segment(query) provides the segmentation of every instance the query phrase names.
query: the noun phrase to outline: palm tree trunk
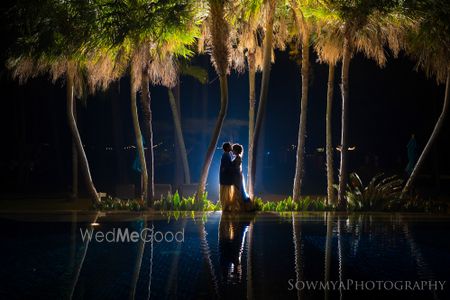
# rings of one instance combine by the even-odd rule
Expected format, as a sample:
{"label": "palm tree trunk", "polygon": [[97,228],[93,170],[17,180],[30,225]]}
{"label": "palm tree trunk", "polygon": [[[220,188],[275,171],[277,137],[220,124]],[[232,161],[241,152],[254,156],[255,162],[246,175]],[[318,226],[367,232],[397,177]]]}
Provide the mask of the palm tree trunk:
{"label": "palm tree trunk", "polygon": [[253,198],[254,192],[254,184],[251,172],[250,172],[253,161],[253,148],[254,150],[253,141],[254,136],[255,116],[255,85],[256,69],[256,65],[255,52],[250,50],[248,54],[249,76],[249,131],[248,154],[248,177],[247,182],[248,186],[247,188],[250,198]]}
{"label": "palm tree trunk", "polygon": [[120,80],[116,81],[118,82],[113,83],[110,89],[110,94],[112,110],[112,117],[114,121],[112,124],[114,142],[115,154],[116,165],[116,177],[115,184],[124,184],[127,178],[126,169],[126,164],[124,159],[123,150],[123,118],[121,109],[120,104],[121,104],[120,95]]}
{"label": "palm tree trunk", "polygon": [[224,74],[219,74],[220,87],[221,95],[221,105],[219,113],[210,143],[208,147],[205,159],[203,165],[201,173],[200,181],[198,187],[196,198],[198,201],[205,191],[207,179],[210,167],[214,153],[216,149],[218,140],[223,124],[226,114],[228,106],[228,88],[227,77],[226,73],[222,73]]}
{"label": "palm tree trunk", "polygon": [[148,182],[147,185],[147,196],[148,206],[152,207],[154,195],[154,159],[153,140],[152,117],[151,102],[151,98],[149,86],[149,79],[145,72],[143,75],[141,86],[141,103],[144,121],[144,135],[147,142],[147,146],[146,157]]}
{"label": "palm tree trunk", "polygon": [[191,181],[190,176],[190,172],[187,154],[186,148],[182,131],[180,113],[172,90],[168,87],[168,95],[174,121],[177,140],[178,140],[179,150],[181,155],[184,174],[184,183],[189,185]]}
{"label": "palm tree trunk", "polygon": [[[136,91],[133,87],[133,84],[131,84],[131,107],[133,126],[136,139],[136,144],[139,158],[141,167],[141,176],[142,180],[141,193],[140,198],[146,201],[148,193],[148,176],[144,149],[142,135],[139,123],[139,120],[136,99]],[[131,83],[133,80],[131,77]]]}
{"label": "palm tree trunk", "polygon": [[[299,127],[297,148],[296,161],[296,168],[294,180],[293,191],[293,201],[300,201],[300,196],[303,176],[304,162],[305,142],[306,132],[307,112],[308,100],[309,78],[309,68],[310,64],[309,59],[309,38],[305,37],[302,41],[302,65],[301,69],[302,77],[302,88],[301,103],[300,122]],[[308,35],[308,32],[303,34]]]}
{"label": "palm tree trunk", "polygon": [[[73,199],[77,199],[78,197],[78,156],[76,144],[74,139],[72,139],[72,193],[71,198]],[[73,111],[75,122],[77,119],[76,101],[73,101]]]}
{"label": "palm tree trunk", "polygon": [[[261,135],[263,122],[266,108],[267,104],[268,92],[271,68],[272,45],[273,43],[273,28],[275,8],[275,0],[270,0],[267,21],[265,25],[264,51],[263,54],[263,72],[261,84],[261,89],[259,102],[253,137],[253,157],[256,158],[258,151],[258,145]],[[256,159],[252,159],[251,171],[249,170],[253,182],[256,182]]]}
{"label": "palm tree trunk", "polygon": [[335,64],[330,62],[329,67],[327,94],[326,121],[326,154],[327,176],[327,203],[328,205],[334,202],[334,191],[333,187],[334,181],[333,156],[332,135],[332,106],[334,90],[334,82]]}
{"label": "palm tree trunk", "polygon": [[81,138],[79,133],[74,115],[74,84],[72,76],[68,75],[67,78],[67,89],[66,93],[67,103],[67,115],[69,127],[72,135],[72,138],[75,143],[78,153],[80,166],[82,171],[86,186],[88,190],[89,195],[94,204],[100,203],[100,198],[94,185],[92,179],[88,162],[82,143]]}
{"label": "palm tree trunk", "polygon": [[342,79],[341,91],[342,103],[341,128],[341,148],[340,165],[339,180],[338,201],[338,205],[340,209],[345,209],[347,205],[345,197],[345,193],[347,181],[347,165],[348,143],[347,135],[348,133],[348,123],[349,89],[349,68],[351,57],[350,47],[349,40],[346,36],[344,43],[341,77]]}
{"label": "palm tree trunk", "polygon": [[419,172],[423,166],[425,160],[432,148],[432,147],[436,140],[441,130],[448,111],[449,104],[450,74],[450,67],[447,73],[446,85],[444,101],[442,111],[436,123],[432,133],[416,164],[413,170],[402,191],[401,199],[402,199],[411,188]]}

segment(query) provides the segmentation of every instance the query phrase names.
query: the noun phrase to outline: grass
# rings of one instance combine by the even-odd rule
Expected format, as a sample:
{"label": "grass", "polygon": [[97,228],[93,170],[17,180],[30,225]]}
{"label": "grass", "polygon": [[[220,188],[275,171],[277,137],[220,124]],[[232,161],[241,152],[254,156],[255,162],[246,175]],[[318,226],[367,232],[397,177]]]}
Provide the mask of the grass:
{"label": "grass", "polygon": [[219,200],[217,203],[213,203],[211,200],[207,199],[208,194],[204,193],[201,198],[197,202],[195,195],[186,198],[179,195],[178,190],[173,194],[168,193],[167,197],[163,197],[159,200],[155,201],[154,206],[154,210],[171,211],[216,211],[221,210],[221,206]]}

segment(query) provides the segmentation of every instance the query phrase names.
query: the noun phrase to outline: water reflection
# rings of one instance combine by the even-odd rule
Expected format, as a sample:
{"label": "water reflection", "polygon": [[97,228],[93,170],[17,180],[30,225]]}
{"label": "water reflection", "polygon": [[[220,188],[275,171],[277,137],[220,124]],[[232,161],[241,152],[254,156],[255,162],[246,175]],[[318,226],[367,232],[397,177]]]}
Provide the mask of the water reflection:
{"label": "water reflection", "polygon": [[[0,219],[5,230],[2,256],[7,257],[0,271],[1,280],[7,284],[1,292],[9,298],[30,298],[30,296],[71,299],[113,298],[144,299],[274,299],[357,299],[350,290],[307,290],[289,289],[289,282],[309,281],[384,280],[446,280],[450,283],[450,242],[446,237],[450,228],[450,217],[433,218],[396,214],[348,214],[327,212],[322,214],[292,214],[281,216],[277,214],[236,215],[216,213],[204,218],[181,217],[177,220],[162,218],[141,214],[121,218],[111,215],[71,213],[62,224],[46,223],[41,219],[33,225],[31,234],[27,234],[30,228],[17,221],[13,223]],[[186,230],[184,243],[145,242],[129,243],[103,243],[80,239],[80,229],[108,231],[113,228],[127,228],[131,230],[151,229],[165,231]],[[448,286],[445,291],[416,293],[404,291],[394,293],[397,297],[448,299]],[[376,291],[371,294],[358,293],[359,296],[380,297],[386,295],[386,291]],[[11,279],[20,277],[21,286]],[[51,288],[43,291],[41,284]],[[94,228],[91,223],[100,223]]]}
{"label": "water reflection", "polygon": [[[221,290],[225,293],[234,293],[238,290],[244,291],[247,289],[244,297],[253,298],[252,288],[251,243],[253,229],[254,215],[239,215],[224,213],[220,219],[218,233],[219,257],[221,285]],[[242,284],[247,280],[246,285]]]}

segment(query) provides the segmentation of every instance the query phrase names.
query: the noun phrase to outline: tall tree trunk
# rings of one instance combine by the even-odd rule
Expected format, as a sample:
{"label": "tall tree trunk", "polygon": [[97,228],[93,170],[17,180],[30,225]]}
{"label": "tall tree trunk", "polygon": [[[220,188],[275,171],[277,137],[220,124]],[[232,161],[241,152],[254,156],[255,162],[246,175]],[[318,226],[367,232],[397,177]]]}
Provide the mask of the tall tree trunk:
{"label": "tall tree trunk", "polygon": [[[177,190],[181,185],[185,183],[185,179],[182,154],[181,154],[179,142],[176,126],[174,126],[174,158],[175,156],[174,163],[174,183]],[[180,90],[179,78],[178,76],[176,86],[170,89],[173,95],[175,102],[176,106],[176,110],[179,114],[179,120],[181,117]],[[195,108],[198,106],[194,104]],[[181,120],[180,123],[181,125]]]}
{"label": "tall tree trunk", "polygon": [[141,193],[140,198],[146,201],[148,193],[148,176],[144,149],[142,135],[139,123],[139,120],[136,99],[136,91],[133,87],[133,78],[131,78],[131,107],[133,126],[136,140],[136,144],[141,168]]}
{"label": "tall tree trunk", "polygon": [[144,135],[147,142],[147,149],[146,153],[145,160],[147,164],[147,197],[145,198],[148,202],[148,206],[153,206],[154,190],[154,155],[152,121],[151,98],[149,86],[149,80],[148,76],[145,71],[142,77],[141,90],[141,103],[144,121]]}
{"label": "tall tree trunk", "polygon": [[126,166],[124,159],[123,150],[123,144],[124,146],[123,137],[123,118],[121,109],[120,88],[120,80],[116,81],[118,82],[113,83],[110,92],[111,101],[112,109],[112,117],[114,121],[112,124],[114,134],[113,139],[115,151],[115,159],[117,163],[116,175],[116,179],[115,184],[123,184],[127,181]]}
{"label": "tall tree trunk", "polygon": [[77,150],[81,169],[89,195],[94,204],[100,203],[100,198],[94,185],[92,179],[88,162],[82,143],[81,138],[79,133],[74,115],[74,84],[73,79],[71,75],[67,75],[67,96],[67,115],[69,127],[72,135],[72,138],[75,143]]}
{"label": "tall tree trunk", "polygon": [[419,172],[423,166],[425,160],[432,148],[432,147],[436,140],[441,130],[445,120],[447,113],[449,105],[450,73],[450,67],[447,73],[445,93],[444,101],[442,111],[436,123],[432,133],[416,164],[413,170],[402,191],[401,197],[403,198],[411,188]]}
{"label": "tall tree trunk", "polygon": [[327,93],[326,119],[326,154],[327,176],[327,204],[334,203],[334,190],[333,186],[334,182],[333,156],[332,135],[332,108],[334,89],[335,63],[330,63],[329,66]]}
{"label": "tall tree trunk", "polygon": [[306,134],[307,111],[308,101],[309,79],[309,68],[310,64],[309,59],[309,40],[308,33],[303,33],[307,36],[302,39],[302,65],[301,69],[302,77],[302,87],[301,104],[300,121],[298,134],[298,138],[296,160],[296,166],[294,182],[293,189],[293,201],[300,201],[301,188],[302,184],[304,165],[305,140]]}
{"label": "tall tree trunk", "polygon": [[249,130],[248,153],[248,169],[247,171],[248,175],[247,184],[247,188],[250,198],[253,198],[254,194],[254,183],[251,172],[253,160],[253,151],[254,147],[253,142],[254,135],[255,117],[255,105],[256,101],[255,96],[255,88],[256,66],[255,51],[249,51],[248,55],[249,75]]}
{"label": "tall tree trunk", "polygon": [[351,57],[351,52],[349,40],[346,36],[344,43],[341,77],[342,78],[341,89],[342,104],[341,127],[341,147],[339,180],[338,201],[338,205],[340,209],[345,209],[347,205],[345,197],[345,193],[347,181],[347,166],[348,144],[348,140],[347,136],[348,132],[348,123],[349,89],[349,68]]}
{"label": "tall tree trunk", "polygon": [[178,111],[178,107],[173,93],[171,89],[168,89],[168,95],[174,121],[176,134],[177,139],[179,148],[178,149],[181,155],[184,174],[184,183],[189,185],[191,181],[190,176],[190,172],[187,154],[186,148],[182,131],[181,122],[180,112]]}
{"label": "tall tree trunk", "polygon": [[[77,199],[78,197],[78,155],[77,150],[76,143],[74,139],[72,139],[72,193],[71,198],[73,199]],[[76,101],[73,101],[73,112],[75,121],[77,121],[77,116]]]}
{"label": "tall tree trunk", "polygon": [[224,74],[219,74],[220,87],[221,95],[221,105],[219,113],[210,143],[208,147],[207,151],[201,172],[200,182],[199,183],[197,193],[197,200],[199,200],[205,191],[206,187],[206,184],[210,166],[213,158],[214,153],[216,149],[218,140],[223,124],[226,114],[228,106],[228,88],[227,77],[226,73],[222,73]]}
{"label": "tall tree trunk", "polygon": [[[256,158],[257,156],[259,146],[259,142],[261,135],[265,111],[266,110],[268,94],[271,66],[272,47],[273,41],[273,28],[275,8],[276,0],[269,0],[269,7],[267,19],[265,26],[264,51],[263,54],[263,72],[262,76],[260,97],[258,107],[257,114],[254,131],[253,144],[253,157]],[[248,170],[254,183],[256,181],[256,159],[252,159],[251,170]]]}

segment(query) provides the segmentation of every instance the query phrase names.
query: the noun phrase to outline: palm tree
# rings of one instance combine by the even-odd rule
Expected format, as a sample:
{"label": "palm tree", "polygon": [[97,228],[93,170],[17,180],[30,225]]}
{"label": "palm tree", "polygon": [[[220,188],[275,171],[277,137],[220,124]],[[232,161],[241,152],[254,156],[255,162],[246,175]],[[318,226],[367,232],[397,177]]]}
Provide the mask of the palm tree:
{"label": "palm tree", "polygon": [[301,1],[291,0],[291,6],[293,13],[298,34],[298,38],[301,43],[301,70],[302,82],[301,105],[300,121],[299,125],[296,160],[296,165],[293,189],[293,201],[300,201],[300,196],[303,176],[305,143],[308,99],[309,83],[309,77],[310,61],[309,56],[311,39],[311,35],[314,29],[315,23],[314,15],[312,14],[308,15],[304,13],[309,9],[313,8],[314,3],[311,1]]}
{"label": "palm tree", "polygon": [[[169,103],[171,107],[172,115],[174,121],[176,136],[181,157],[183,166],[184,176],[184,184],[191,184],[190,171],[189,164],[187,154],[181,123],[181,114],[172,88],[168,87],[168,93]],[[182,64],[180,69],[181,75],[188,75],[194,78],[202,84],[206,84],[208,80],[208,75],[206,70],[200,67],[190,65]]]}
{"label": "palm tree", "polygon": [[326,114],[326,157],[327,179],[327,204],[334,203],[334,182],[333,155],[332,132],[332,107],[334,88],[335,64],[329,64],[328,77],[327,89]]}
{"label": "palm tree", "polygon": [[270,76],[271,67],[272,51],[274,39],[274,34],[273,34],[276,6],[276,0],[267,0],[266,4],[267,8],[264,29],[265,37],[264,35],[263,48],[262,79],[261,83],[260,96],[257,112],[252,143],[253,145],[253,154],[251,168],[248,172],[252,181],[249,185],[249,190],[253,189],[253,185],[256,180],[256,159],[258,151],[258,145],[261,135],[261,131],[262,127],[267,104],[268,92]]}
{"label": "palm tree", "polygon": [[89,10],[85,9],[85,4],[74,1],[61,2],[49,0],[39,3],[39,9],[28,2],[23,6],[19,3],[13,11],[18,36],[17,41],[17,47],[8,61],[7,66],[13,70],[13,77],[18,78],[20,83],[44,73],[50,73],[54,82],[61,78],[66,78],[66,95],[68,124],[78,156],[81,169],[91,200],[96,204],[100,203],[100,198],[93,183],[88,161],[83,146],[74,115],[74,102],[75,96],[80,96],[84,91],[85,79],[83,73],[86,68],[86,57],[81,54],[79,50],[82,45],[84,34],[88,31]]}
{"label": "palm tree", "polygon": [[232,26],[231,31],[232,50],[231,54],[232,64],[233,68],[240,73],[246,70],[245,61],[247,61],[249,88],[249,126],[248,155],[247,187],[250,198],[253,198],[254,192],[254,181],[251,174],[251,170],[254,157],[253,152],[253,143],[255,122],[256,94],[255,83],[257,71],[261,71],[262,63],[262,43],[259,37],[263,33],[264,10],[264,0],[248,0],[244,1],[235,1],[231,22]]}
{"label": "palm tree", "polygon": [[[254,154],[254,139],[256,108],[256,72],[262,71],[264,59],[264,42],[262,37],[266,35],[265,31],[269,28],[273,31],[270,55],[270,62],[274,62],[272,53],[274,48],[284,50],[288,34],[286,10],[281,6],[277,6],[273,3],[275,11],[273,15],[265,13],[270,9],[271,2],[266,0],[245,0],[243,1],[233,1],[233,13],[230,19],[231,26],[231,38],[232,48],[231,53],[232,67],[240,73],[245,71],[247,63],[249,86],[249,128],[247,185],[250,198],[254,197],[254,186],[255,182],[252,173],[253,160],[257,158]],[[272,26],[265,26],[269,20],[266,18],[273,18],[273,22]]]}
{"label": "palm tree", "polygon": [[386,60],[385,46],[389,46],[395,57],[403,46],[405,29],[411,24],[410,20],[395,2],[374,1],[368,0],[359,2],[337,1],[324,1],[321,13],[325,13],[326,18],[331,22],[326,26],[327,32],[322,36],[329,37],[329,44],[322,38],[322,53],[330,52],[332,56],[339,57],[333,53],[340,50],[342,54],[341,83],[341,96],[342,102],[340,160],[338,199],[338,206],[346,209],[346,200],[344,196],[347,183],[348,147],[348,122],[349,92],[349,72],[352,55],[356,52],[361,52],[367,57],[376,61],[379,66],[385,66]]}
{"label": "palm tree", "polygon": [[450,77],[450,28],[447,23],[450,17],[450,10],[447,1],[435,1],[425,0],[423,1],[418,1],[414,9],[420,24],[418,30],[412,31],[406,45],[407,54],[415,58],[417,62],[417,66],[425,70],[426,74],[435,76],[437,83],[441,83],[445,82],[445,93],[442,111],[435,125],[432,133],[402,191],[402,199],[410,190],[433,146],[436,142],[438,136],[441,130],[449,109]]}
{"label": "palm tree", "polygon": [[[186,1],[181,3],[177,1],[153,2],[149,4],[148,1],[143,0],[120,3],[98,0],[96,4],[97,20],[97,35],[90,46],[95,47],[107,48],[113,59],[112,65],[128,65],[130,74],[132,116],[140,164],[142,180],[141,198],[147,200],[149,205],[152,205],[154,190],[154,175],[153,140],[150,83],[174,87],[176,79],[176,66],[174,61],[177,56],[186,57],[191,55],[192,51],[186,47],[193,43],[198,33],[198,26],[199,19],[193,1]],[[141,90],[141,100],[143,112],[144,133],[148,146],[148,154],[146,159],[136,103],[136,93]]]}
{"label": "palm tree", "polygon": [[213,157],[226,114],[228,106],[228,86],[227,75],[229,71],[230,46],[229,39],[229,24],[225,18],[225,6],[227,1],[221,0],[209,0],[209,15],[207,21],[209,32],[207,35],[207,44],[210,48],[211,54],[211,60],[218,75],[220,84],[221,104],[220,109],[213,132],[211,140],[209,145],[207,151],[201,171],[201,174],[196,196],[197,201],[200,200],[205,191],[208,174]]}

